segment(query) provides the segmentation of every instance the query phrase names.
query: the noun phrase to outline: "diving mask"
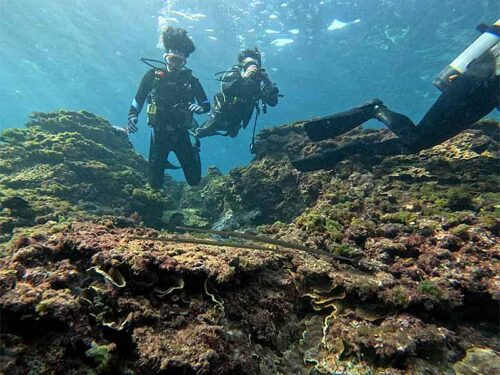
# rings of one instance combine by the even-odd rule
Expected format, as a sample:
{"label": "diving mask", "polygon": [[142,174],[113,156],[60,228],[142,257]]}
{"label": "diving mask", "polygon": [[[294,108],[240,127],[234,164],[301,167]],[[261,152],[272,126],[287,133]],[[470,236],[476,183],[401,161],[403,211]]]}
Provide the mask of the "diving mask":
{"label": "diving mask", "polygon": [[240,67],[244,70],[248,69],[249,67],[253,65],[260,69],[260,65],[258,61],[257,60],[253,58],[247,57],[242,61]]}
{"label": "diving mask", "polygon": [[168,68],[171,69],[178,70],[182,68],[186,63],[186,58],[180,55],[168,52],[170,53],[164,53],[164,59]]}

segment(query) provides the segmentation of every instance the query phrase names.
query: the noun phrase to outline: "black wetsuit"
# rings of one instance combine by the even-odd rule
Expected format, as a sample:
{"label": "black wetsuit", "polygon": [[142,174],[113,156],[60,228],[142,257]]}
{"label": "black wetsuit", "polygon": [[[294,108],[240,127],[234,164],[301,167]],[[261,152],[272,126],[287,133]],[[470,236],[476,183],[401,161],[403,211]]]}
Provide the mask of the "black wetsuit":
{"label": "black wetsuit", "polygon": [[150,185],[155,188],[162,187],[164,180],[164,174],[170,152],[174,152],[177,157],[189,185],[198,185],[201,178],[201,166],[198,147],[192,145],[188,132],[193,120],[192,113],[187,108],[189,103],[194,103],[195,99],[198,104],[202,106],[205,112],[210,111],[210,104],[200,82],[192,75],[190,70],[184,69],[178,72],[169,72],[165,69],[151,69],[146,73],[141,82],[130,110],[129,115],[138,115],[147,99],[151,105],[156,105],[156,115],[148,111],[148,123],[153,129],[151,136],[149,158]]}
{"label": "black wetsuit", "polygon": [[230,77],[226,77],[229,81],[224,84],[222,90],[214,98],[213,112],[208,119],[197,132],[197,136],[201,138],[214,135],[227,135],[235,138],[241,128],[245,129],[248,125],[258,101],[261,100],[266,104],[273,107],[277,105],[279,91],[277,87],[271,82],[266,73],[262,70],[258,72],[253,76],[249,78],[243,78],[236,68],[234,72],[230,73]]}
{"label": "black wetsuit", "polygon": [[306,157],[292,162],[296,168],[302,171],[309,171],[333,167],[338,162],[354,154],[367,156],[374,155],[393,155],[403,153],[412,153],[433,146],[453,137],[492,111],[495,107],[499,107],[499,95],[500,91],[499,80],[496,70],[496,56],[489,50],[480,58],[471,64],[470,68],[462,75],[455,79],[451,85],[444,91],[418,124],[414,124],[407,116],[391,111],[385,107],[378,111],[373,104],[364,105],[345,112],[313,121],[305,125],[306,132],[312,140],[317,141],[337,136],[350,130],[366,121],[375,117],[384,123],[399,138],[377,143],[352,142],[338,148]]}

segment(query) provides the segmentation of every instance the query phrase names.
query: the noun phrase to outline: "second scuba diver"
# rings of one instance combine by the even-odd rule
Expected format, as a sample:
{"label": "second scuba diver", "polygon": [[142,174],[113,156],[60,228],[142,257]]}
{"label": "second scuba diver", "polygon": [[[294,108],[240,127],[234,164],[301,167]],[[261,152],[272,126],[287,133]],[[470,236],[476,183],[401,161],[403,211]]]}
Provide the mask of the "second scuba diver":
{"label": "second scuba diver", "polygon": [[173,166],[168,162],[168,156],[172,151],[176,154],[188,184],[193,186],[198,185],[201,179],[201,164],[199,154],[199,143],[193,145],[190,138],[189,131],[193,126],[193,113],[198,114],[207,113],[210,109],[210,104],[204,91],[199,81],[185,65],[190,54],[195,51],[195,46],[184,29],[169,27],[162,33],[162,40],[165,50],[164,58],[165,62],[165,67],[151,69],[144,75],[129,111],[127,132],[132,133],[137,131],[138,116],[147,99],[148,124],[152,129],[149,157],[148,161],[149,165],[150,184],[154,189],[162,188],[164,181],[165,169]]}
{"label": "second scuba diver", "polygon": [[353,155],[394,155],[404,153],[413,153],[433,146],[453,137],[489,113],[500,104],[499,98],[500,88],[499,76],[500,72],[500,46],[498,42],[500,33],[500,20],[492,27],[480,25],[479,29],[485,33],[446,68],[434,83],[443,92],[417,126],[407,116],[389,110],[381,101],[377,99],[345,112],[309,121],[304,124],[305,131],[311,140],[319,141],[338,136],[353,129],[370,119],[376,118],[399,137],[376,143],[365,143],[361,141],[355,141],[327,151],[312,154],[304,158],[291,161],[295,168],[301,171],[309,171],[332,168],[339,162]]}
{"label": "second scuba diver", "polygon": [[222,72],[221,83],[221,91],[214,98],[213,110],[209,118],[196,132],[196,136],[200,138],[215,135],[220,135],[236,137],[241,128],[245,129],[248,125],[255,109],[257,110],[257,117],[260,111],[259,101],[262,100],[264,113],[267,105],[274,107],[278,102],[279,90],[270,80],[262,65],[261,54],[257,48],[253,50],[248,49],[241,52],[238,57],[238,64],[226,72]]}

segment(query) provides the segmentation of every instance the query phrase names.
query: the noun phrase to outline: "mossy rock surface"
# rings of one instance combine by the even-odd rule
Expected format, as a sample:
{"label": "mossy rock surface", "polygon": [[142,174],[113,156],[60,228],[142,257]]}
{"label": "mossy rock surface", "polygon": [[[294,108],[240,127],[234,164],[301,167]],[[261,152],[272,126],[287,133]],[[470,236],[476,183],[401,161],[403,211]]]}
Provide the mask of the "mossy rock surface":
{"label": "mossy rock surface", "polygon": [[[35,114],[27,128],[4,131],[0,148],[0,234],[12,240],[0,247],[0,299],[2,319],[0,370],[9,373],[41,372],[66,373],[73,367],[89,373],[109,373],[328,374],[339,372],[354,374],[450,374],[492,370],[478,367],[480,361],[496,362],[500,289],[497,278],[499,273],[498,123],[482,122],[442,144],[418,154],[363,160],[354,155],[331,170],[304,174],[294,170],[288,159],[353,139],[380,140],[391,136],[387,131],[361,130],[318,145],[310,143],[298,124],[266,130],[259,137],[256,157],[249,165],[224,175],[213,168],[197,188],[169,182],[165,190],[156,192],[146,188],[145,161],[134,153],[124,134],[113,129],[107,121],[85,112],[62,111],[49,114]],[[223,246],[221,238],[161,232],[136,224],[143,219],[148,225],[167,225],[169,230],[185,224],[204,228],[257,230],[260,235],[290,243],[279,246],[259,243],[260,250],[245,248],[247,241],[233,240]],[[342,261],[292,248],[296,244],[351,259]]]}
{"label": "mossy rock surface", "polygon": [[128,216],[136,212],[148,225],[159,225],[163,210],[172,205],[172,198],[165,192],[155,192],[147,186],[147,163],[141,156],[135,153],[125,133],[115,128],[106,120],[85,111],[75,112],[61,110],[53,113],[34,113],[24,129],[7,129],[0,134],[0,207],[6,205],[2,203],[17,197],[27,202],[31,211],[30,222],[26,223],[26,213],[2,210],[0,214],[5,230],[13,230],[8,222],[16,221],[16,227],[36,222],[41,222],[46,218],[68,217],[78,213],[93,215],[108,214]]}

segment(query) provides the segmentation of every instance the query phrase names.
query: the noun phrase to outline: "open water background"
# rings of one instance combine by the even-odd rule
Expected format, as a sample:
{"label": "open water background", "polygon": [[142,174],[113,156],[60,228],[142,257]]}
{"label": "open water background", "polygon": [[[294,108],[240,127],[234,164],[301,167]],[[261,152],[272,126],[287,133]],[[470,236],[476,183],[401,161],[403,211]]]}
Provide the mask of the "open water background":
{"label": "open water background", "polygon": [[[260,119],[259,127],[269,127],[300,119],[342,111],[374,97],[379,97],[391,108],[408,115],[417,122],[440,93],[431,83],[435,76],[480,34],[474,28],[480,23],[493,23],[498,17],[500,7],[497,1],[483,0],[355,0],[293,0],[269,1],[239,0],[197,0],[175,1],[140,0],[43,0],[0,0],[0,129],[22,126],[32,111],[48,111],[60,108],[87,110],[107,118],[115,125],[125,125],[129,107],[141,78],[148,67],[139,62],[139,57],[161,58],[162,51],[158,46],[160,27],[166,24],[186,28],[198,48],[190,59],[189,64],[211,98],[219,88],[212,74],[233,66],[240,48],[260,46],[264,53],[264,64],[272,80],[277,83],[284,97],[280,104]],[[209,165],[215,165],[224,171],[247,163],[251,158],[248,148],[252,130],[248,128],[235,139],[216,137],[202,140],[202,156],[204,173]],[[131,138],[138,152],[147,155],[150,133],[142,116],[140,131]],[[376,127],[376,121],[367,125]]]}

